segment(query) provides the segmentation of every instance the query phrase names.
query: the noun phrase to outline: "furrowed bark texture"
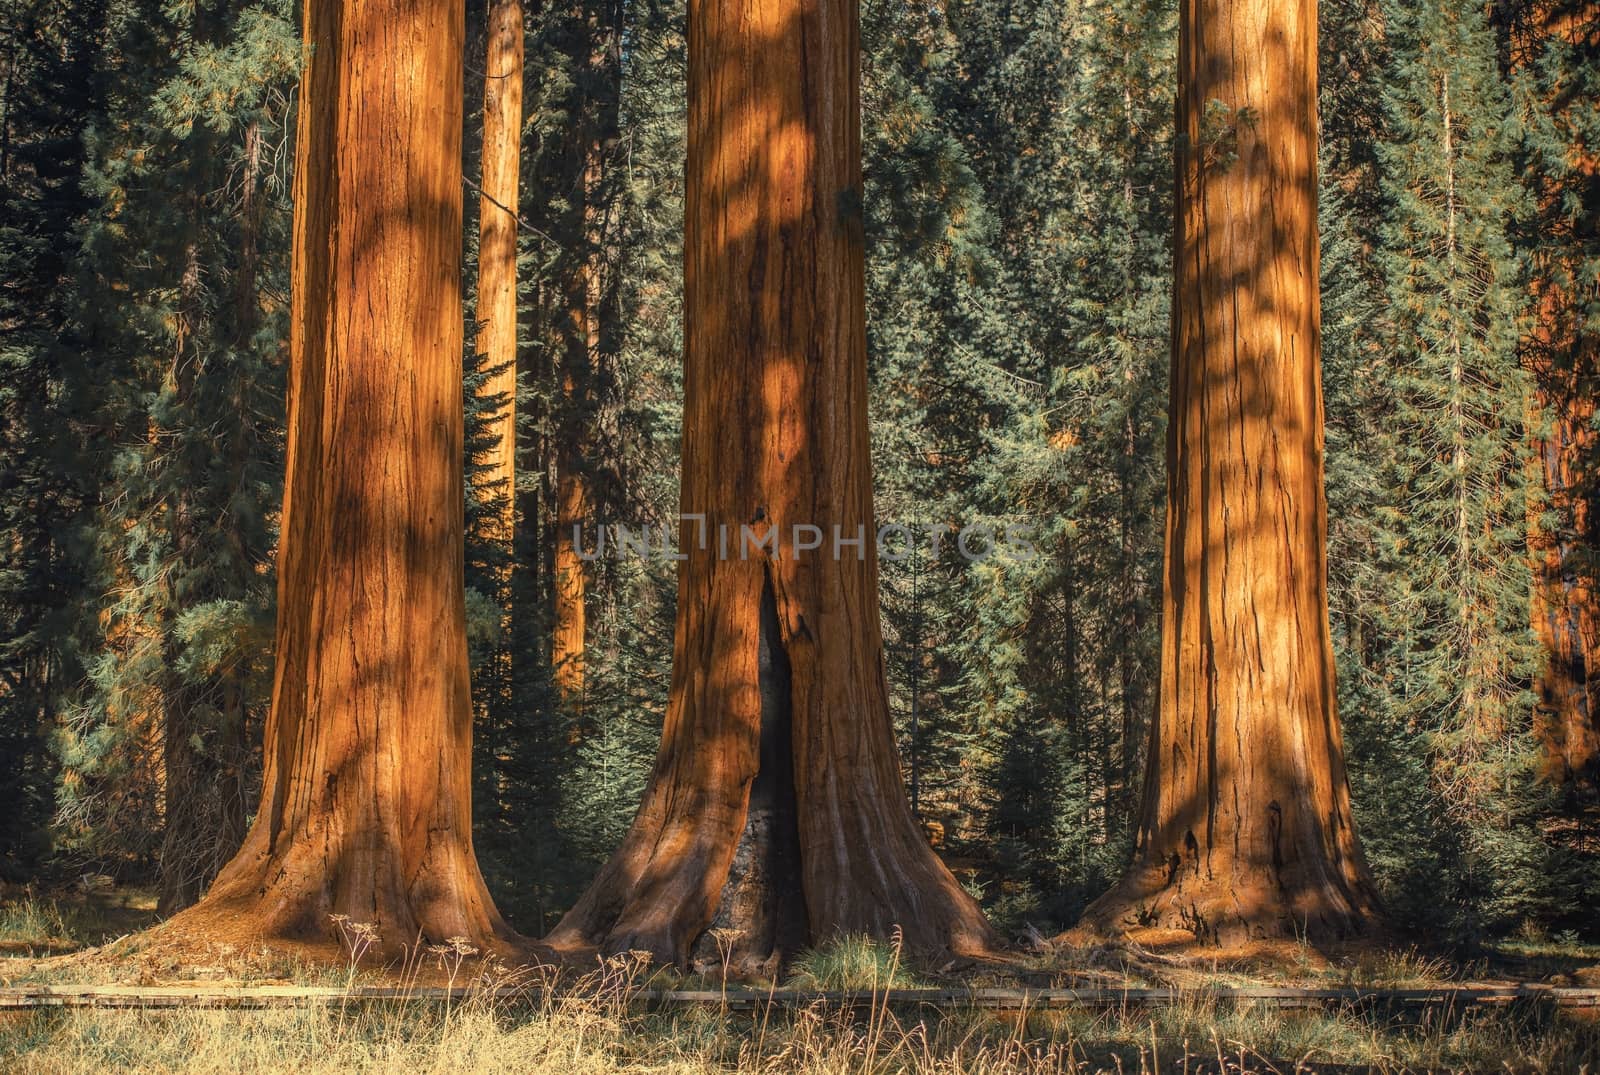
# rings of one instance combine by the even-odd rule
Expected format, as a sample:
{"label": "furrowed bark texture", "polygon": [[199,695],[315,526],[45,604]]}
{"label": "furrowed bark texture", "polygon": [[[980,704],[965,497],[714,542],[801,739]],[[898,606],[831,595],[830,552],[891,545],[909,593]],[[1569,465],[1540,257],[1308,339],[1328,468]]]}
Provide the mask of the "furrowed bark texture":
{"label": "furrowed bark texture", "polygon": [[[1583,262],[1593,254],[1594,239],[1574,228],[1565,200],[1575,197],[1581,205],[1600,205],[1600,163],[1596,147],[1583,144],[1571,117],[1595,106],[1592,100],[1568,97],[1542,101],[1571,139],[1568,158],[1541,174],[1537,192],[1541,242],[1531,258],[1534,323],[1522,343],[1523,362],[1536,379],[1533,449],[1545,502],[1529,514],[1529,544],[1535,573],[1530,618],[1547,662],[1535,683],[1539,698],[1538,732],[1544,751],[1544,775],[1552,782],[1592,794],[1600,790],[1600,583],[1589,552],[1600,544],[1599,490],[1600,442],[1594,428],[1596,392],[1600,389],[1600,338],[1585,325],[1586,310],[1600,293],[1600,283]],[[1565,44],[1591,60],[1600,55],[1600,4],[1537,1],[1507,8],[1513,64],[1537,74],[1536,66],[1551,43]]]}
{"label": "furrowed bark texture", "polygon": [[[1533,558],[1534,580],[1531,597],[1531,621],[1543,651],[1544,665],[1535,683],[1539,701],[1537,730],[1544,753],[1543,776],[1557,784],[1600,789],[1600,587],[1584,553],[1600,540],[1594,503],[1594,478],[1590,475],[1599,445],[1593,428],[1594,398],[1584,387],[1596,384],[1592,357],[1584,359],[1588,373],[1544,363],[1534,364],[1536,412],[1531,427],[1542,432],[1533,441],[1544,496],[1543,510],[1530,511],[1529,546]],[[1540,288],[1537,302],[1542,324],[1533,332],[1541,347],[1552,345],[1553,308],[1562,301],[1554,289]],[[1554,514],[1556,526],[1546,525],[1545,510]]]}
{"label": "furrowed bark texture", "polygon": [[1111,933],[1139,925],[1190,930],[1202,940],[1230,943],[1257,937],[1350,935],[1361,931],[1376,912],[1376,897],[1353,829],[1335,697],[1326,590],[1318,241],[1316,222],[1316,9],[1313,0],[1182,0],[1180,30],[1174,328],[1168,460],[1168,511],[1160,705],[1151,738],[1135,864],[1122,882],[1087,911],[1086,925]]}
{"label": "furrowed bark texture", "polygon": [[[853,0],[690,0],[686,277],[687,329],[682,510],[707,520],[683,524],[673,680],[662,745],[638,815],[624,843],[550,939],[558,945],[649,951],[659,960],[684,963],[712,925],[734,964],[773,963],[798,944],[853,930],[886,937],[899,927],[910,947],[932,951],[978,952],[995,941],[975,904],[932,852],[905,799],[888,708],[878,607],[867,415],[857,7]],[[796,550],[793,527],[820,526],[824,548]],[[862,546],[832,547],[833,526]]]}
{"label": "furrowed bark texture", "polygon": [[484,89],[482,168],[482,193],[479,206],[479,280],[478,315],[482,323],[476,344],[490,371],[481,389],[484,397],[502,401],[490,421],[493,443],[487,455],[485,480],[505,498],[499,510],[486,517],[484,537],[510,551],[515,525],[516,390],[517,380],[517,217],[519,201],[524,53],[524,21],[521,0],[489,0]]}
{"label": "furrowed bark texture", "polygon": [[307,63],[299,114],[288,441],[274,691],[265,737],[263,799],[245,844],[196,911],[240,935],[326,939],[333,913],[377,926],[383,950],[459,936],[485,946],[511,937],[488,896],[475,861],[470,830],[470,717],[464,605],[460,279],[463,10],[443,0],[322,0],[305,6]]}

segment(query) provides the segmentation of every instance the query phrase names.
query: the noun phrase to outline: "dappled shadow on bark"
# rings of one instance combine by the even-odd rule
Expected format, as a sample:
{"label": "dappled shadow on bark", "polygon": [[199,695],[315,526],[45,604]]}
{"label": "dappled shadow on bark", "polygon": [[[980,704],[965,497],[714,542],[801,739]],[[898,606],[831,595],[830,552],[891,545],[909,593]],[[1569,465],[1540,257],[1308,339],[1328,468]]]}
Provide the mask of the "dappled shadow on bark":
{"label": "dappled shadow on bark", "polygon": [[1335,698],[1327,605],[1316,215],[1315,6],[1187,1],[1182,15],[1171,413],[1168,435],[1168,520],[1160,709],[1153,724],[1135,864],[1121,883],[1087,910],[1084,927],[1114,934],[1135,925],[1185,930],[1211,943],[1281,936],[1344,937],[1368,928],[1379,905],[1353,829]]}
{"label": "dappled shadow on bark", "polygon": [[465,633],[460,283],[462,12],[431,0],[345,0],[307,8],[306,33],[310,56],[299,117],[288,461],[280,561],[275,684],[265,740],[263,801],[244,845],[188,920],[232,938],[328,938],[336,914],[376,928],[382,953],[458,936],[483,949],[515,942],[488,896],[474,857],[471,830],[471,718]]}
{"label": "dappled shadow on bark", "polygon": [[[725,903],[765,906],[779,918],[775,933],[814,942],[851,930],[887,937],[898,927],[912,947],[938,951],[981,950],[994,940],[974,904],[933,854],[906,803],[889,716],[878,615],[876,563],[868,542],[835,559],[830,535],[875,532],[868,448],[856,9],[852,0],[696,0],[689,6],[690,95],[686,243],[686,348],[682,512],[706,517],[684,524],[672,690],[660,752],[633,829],[584,897],[551,937],[560,945],[647,950],[660,960],[682,963]],[[800,901],[779,900],[772,873],[739,869],[731,892],[726,884],[749,825],[751,793],[769,779],[776,788],[793,783]],[[750,926],[731,942],[735,961],[767,961],[767,927]],[[780,708],[790,716],[791,746],[763,751],[762,724]],[[831,547],[803,553],[792,546],[796,525],[820,526]],[[762,679],[762,647],[790,672],[782,705],[777,704],[772,663]],[[741,549],[741,526],[780,548]],[[746,862],[775,861],[750,847]]]}

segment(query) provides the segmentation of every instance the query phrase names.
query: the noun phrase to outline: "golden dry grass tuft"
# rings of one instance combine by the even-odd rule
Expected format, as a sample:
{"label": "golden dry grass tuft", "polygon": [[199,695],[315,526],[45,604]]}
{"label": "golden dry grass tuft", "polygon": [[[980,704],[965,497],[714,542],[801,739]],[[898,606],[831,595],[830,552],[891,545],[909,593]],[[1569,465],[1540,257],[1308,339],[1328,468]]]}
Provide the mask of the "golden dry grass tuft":
{"label": "golden dry grass tuft", "polygon": [[[676,984],[635,954],[596,963],[586,975],[544,966],[509,966],[460,942],[420,947],[398,975],[365,968],[366,929],[350,921],[338,923],[345,966],[275,962],[268,953],[235,952],[218,963],[215,951],[196,952],[178,978],[214,970],[235,981],[268,975],[307,984],[464,984],[475,990],[468,999],[446,1005],[409,999],[271,1011],[33,1011],[0,1016],[0,1072],[24,1075],[103,1075],[109,1073],[523,1073],[546,1075],[1129,1075],[1271,1072],[1600,1072],[1600,1021],[1536,1006],[1456,1012],[1354,1008],[1291,1012],[1218,1001],[1203,986],[1228,983],[1245,971],[1133,948],[1062,948],[1041,955],[1029,975],[1085,978],[1151,976],[1183,991],[1180,1003],[1162,1008],[1005,1014],[882,1003],[848,1009],[819,1002],[800,1009],[741,1012],[725,1004],[653,1011],[634,996],[640,987]],[[798,959],[789,984],[801,987],[877,991],[932,981],[906,968],[899,946],[846,937]],[[1287,959],[1289,975],[1375,984],[1421,984],[1457,979],[1463,970],[1426,954],[1404,950],[1348,954],[1328,964]],[[33,964],[32,979],[75,980],[88,973],[138,979],[166,967],[137,964],[138,936],[99,954]],[[71,933],[72,917],[33,906],[2,920],[31,935]]]}
{"label": "golden dry grass tuft", "polygon": [[655,1013],[630,1001],[630,993],[647,976],[644,964],[622,956],[565,989],[551,989],[553,971],[494,969],[476,982],[499,987],[520,982],[536,987],[513,999],[486,991],[452,1005],[396,1001],[274,1011],[41,1011],[0,1022],[0,1070],[27,1075],[100,1075],[107,1072],[193,1073],[522,1073],[548,1075],[1056,1075],[1184,1073],[1492,1071],[1559,1073],[1600,1071],[1600,1024],[1541,1009],[1405,1014],[1356,1010],[1293,1012],[1222,1004],[1198,991],[1172,1007],[1094,1013],[1078,1011],[999,1016],[973,1011],[878,1005],[852,1011],[819,1003],[793,1011],[732,1012],[709,1006]]}

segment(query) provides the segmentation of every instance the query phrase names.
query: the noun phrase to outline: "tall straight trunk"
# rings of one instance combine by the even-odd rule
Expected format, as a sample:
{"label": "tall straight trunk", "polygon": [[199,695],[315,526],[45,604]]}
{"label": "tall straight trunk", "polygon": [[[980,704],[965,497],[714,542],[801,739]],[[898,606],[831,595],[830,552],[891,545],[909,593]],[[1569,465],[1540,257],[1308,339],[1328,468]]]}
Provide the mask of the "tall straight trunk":
{"label": "tall straight trunk", "polygon": [[213,936],[326,939],[335,913],[377,926],[382,950],[460,936],[482,946],[512,938],[487,894],[475,860],[470,829],[471,724],[464,608],[460,269],[463,10],[443,0],[322,0],[304,7],[305,68],[297,140],[287,475],[280,550],[276,674],[265,738],[263,797],[245,844],[190,916]]}
{"label": "tall straight trunk", "polygon": [[595,387],[603,356],[603,323],[609,288],[606,260],[606,156],[615,140],[620,116],[621,40],[620,7],[604,4],[584,16],[588,44],[582,62],[593,97],[585,103],[575,136],[578,146],[573,159],[574,197],[578,207],[578,250],[564,281],[567,333],[559,373],[561,400],[555,456],[556,546],[553,575],[552,667],[554,680],[563,698],[581,705],[586,679],[588,569],[580,551],[580,535],[594,508],[591,453]]}
{"label": "tall straight trunk", "polygon": [[[771,966],[798,945],[854,930],[886,938],[898,927],[914,949],[972,951],[994,941],[978,909],[931,850],[906,801],[888,707],[878,606],[867,410],[857,4],[852,0],[689,0],[689,130],[685,248],[686,345],[682,512],[706,517],[684,523],[672,687],[662,744],[638,814],[623,844],[550,939],[561,946],[647,951],[665,962],[716,956],[707,933],[731,949],[734,964]],[[794,527],[821,527],[824,548],[797,550]],[[865,545],[832,547],[834,528]]]}
{"label": "tall straight trunk", "polygon": [[1353,828],[1335,696],[1327,602],[1316,175],[1316,9],[1314,0],[1181,0],[1174,315],[1160,704],[1151,737],[1135,861],[1121,883],[1087,910],[1085,925],[1109,933],[1141,925],[1186,929],[1202,940],[1228,943],[1255,937],[1350,935],[1365,928],[1377,911],[1375,894]]}
{"label": "tall straight trunk", "polygon": [[478,352],[485,356],[488,374],[480,392],[499,404],[489,423],[492,443],[486,461],[485,479],[502,499],[499,510],[486,514],[483,537],[509,554],[515,528],[515,491],[518,285],[517,252],[523,94],[524,25],[522,0],[488,0],[483,117],[482,178],[479,212]]}
{"label": "tall straight trunk", "polygon": [[581,703],[586,682],[587,596],[588,578],[579,543],[590,512],[588,480],[582,471],[582,453],[563,444],[557,446],[557,484],[555,496],[557,541],[553,577],[552,675],[561,697],[570,703]]}
{"label": "tall straight trunk", "polygon": [[[1534,578],[1530,602],[1530,619],[1543,653],[1543,665],[1537,678],[1538,720],[1536,729],[1543,752],[1543,775],[1554,784],[1600,788],[1600,583],[1585,554],[1600,542],[1600,519],[1596,519],[1592,473],[1600,443],[1593,430],[1594,396],[1570,392],[1579,375],[1547,366],[1535,366],[1536,387],[1530,429],[1538,430],[1533,443],[1536,476],[1544,495],[1529,511],[1529,542]],[[1552,305],[1552,290],[1540,289],[1537,310],[1546,314]],[[1557,520],[1555,527],[1546,524],[1546,511]]]}
{"label": "tall straight trunk", "polygon": [[[1543,102],[1572,141],[1566,159],[1534,173],[1542,242],[1532,257],[1533,322],[1521,345],[1522,363],[1535,379],[1534,411],[1528,424],[1542,502],[1530,510],[1528,531],[1534,578],[1529,616],[1543,651],[1544,665],[1535,684],[1539,700],[1537,732],[1543,749],[1545,777],[1571,789],[1600,790],[1600,581],[1591,554],[1600,543],[1600,440],[1594,429],[1596,395],[1600,390],[1600,336],[1584,325],[1585,310],[1600,292],[1592,271],[1585,277],[1584,261],[1595,254],[1593,239],[1569,221],[1570,204],[1593,205],[1600,200],[1600,147],[1584,144],[1568,112],[1578,116],[1593,103],[1582,96],[1558,96]],[[1577,58],[1600,56],[1600,4],[1535,1],[1503,9],[1511,24],[1512,63],[1538,80],[1538,64],[1547,46],[1558,43],[1577,49]]]}
{"label": "tall straight trunk", "polygon": [[592,202],[597,184],[593,179],[599,168],[598,148],[594,140],[585,137],[579,169],[581,255],[566,283],[565,300],[569,324],[560,368],[561,409],[555,447],[555,486],[556,544],[552,577],[553,617],[551,651],[553,680],[563,700],[581,706],[586,679],[588,569],[581,553],[581,537],[592,510],[587,452],[590,391],[598,348],[598,309],[594,299],[598,251],[592,240]]}
{"label": "tall straight trunk", "polygon": [[[158,874],[158,912],[167,917],[194,903],[221,862],[205,862],[211,838],[205,827],[206,759],[200,745],[203,729],[194,718],[201,691],[177,671],[181,654],[177,634],[181,599],[175,580],[187,572],[195,549],[193,509],[188,486],[175,486],[165,505],[174,563],[167,573],[160,627],[164,673],[161,680],[162,806],[162,846]],[[188,207],[189,237],[183,248],[183,266],[175,315],[176,338],[171,378],[176,407],[181,412],[191,407],[201,358],[199,351],[203,316],[198,232],[201,208],[196,197]],[[198,160],[190,170],[191,179],[199,180]],[[161,434],[152,421],[152,437]]]}

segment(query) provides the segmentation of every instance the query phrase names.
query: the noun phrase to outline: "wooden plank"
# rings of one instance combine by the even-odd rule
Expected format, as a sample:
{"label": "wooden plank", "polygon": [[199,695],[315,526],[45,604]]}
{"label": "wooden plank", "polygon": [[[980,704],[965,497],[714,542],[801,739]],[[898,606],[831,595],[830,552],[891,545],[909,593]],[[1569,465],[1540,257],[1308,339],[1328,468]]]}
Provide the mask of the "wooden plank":
{"label": "wooden plank", "polygon": [[[979,989],[900,989],[885,991],[731,990],[635,990],[626,995],[627,1002],[653,1007],[702,1006],[738,1011],[823,1006],[864,1008],[880,1005],[1009,1011],[1121,1008],[1204,1001],[1286,1008],[1326,1007],[1343,1005],[1459,1008],[1506,1005],[1520,1001],[1542,1001],[1561,1008],[1600,1009],[1600,989],[1556,987],[1534,984],[1513,986],[1466,986],[1432,989],[1309,988],[1257,986],[1198,989],[1147,988]],[[151,1010],[182,1008],[250,1010],[342,1004],[459,1002],[474,998],[525,1003],[538,995],[522,988],[488,992],[466,987],[352,987],[273,985],[248,986],[206,983],[164,986],[63,984],[0,988],[0,1009],[81,1008]]]}

